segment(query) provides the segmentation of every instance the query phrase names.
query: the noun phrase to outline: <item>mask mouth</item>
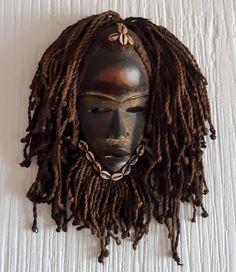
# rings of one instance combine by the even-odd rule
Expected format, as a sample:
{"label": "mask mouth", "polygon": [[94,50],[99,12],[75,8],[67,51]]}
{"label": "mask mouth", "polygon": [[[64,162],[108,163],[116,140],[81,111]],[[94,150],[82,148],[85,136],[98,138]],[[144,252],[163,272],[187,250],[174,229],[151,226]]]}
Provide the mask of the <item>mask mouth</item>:
{"label": "mask mouth", "polygon": [[117,145],[114,145],[109,148],[107,148],[104,152],[104,156],[105,158],[114,157],[123,157],[130,156],[130,153],[125,147]]}

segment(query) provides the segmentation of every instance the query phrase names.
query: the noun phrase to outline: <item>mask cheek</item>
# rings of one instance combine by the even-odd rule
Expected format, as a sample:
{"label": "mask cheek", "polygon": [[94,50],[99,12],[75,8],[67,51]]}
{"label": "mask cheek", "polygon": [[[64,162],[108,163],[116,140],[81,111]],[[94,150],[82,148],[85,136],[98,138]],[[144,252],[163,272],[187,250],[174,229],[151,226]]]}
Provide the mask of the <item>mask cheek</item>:
{"label": "mask cheek", "polygon": [[88,142],[96,151],[101,150],[103,146],[109,132],[109,118],[104,116],[105,117],[98,116],[96,116],[100,114],[89,114],[86,116],[82,116],[85,118],[81,120],[81,131],[83,136]]}
{"label": "mask cheek", "polygon": [[132,150],[134,150],[140,143],[144,135],[145,124],[145,120],[146,116],[145,113],[133,113],[128,119],[129,134],[130,134]]}

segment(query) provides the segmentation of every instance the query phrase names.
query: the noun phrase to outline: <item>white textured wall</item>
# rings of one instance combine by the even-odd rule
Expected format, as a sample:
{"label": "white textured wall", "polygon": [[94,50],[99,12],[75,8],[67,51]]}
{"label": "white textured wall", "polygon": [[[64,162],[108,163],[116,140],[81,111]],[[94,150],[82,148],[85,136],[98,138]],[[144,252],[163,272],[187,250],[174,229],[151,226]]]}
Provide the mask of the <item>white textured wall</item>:
{"label": "white textured wall", "polygon": [[[128,1],[120,0],[0,0],[0,221],[0,272],[48,271],[63,272],[71,271],[92,272],[102,271],[151,272],[158,271],[173,272],[178,271],[205,272],[210,271],[215,272],[236,271],[236,226],[235,222],[236,186],[236,47],[236,0],[132,0]],[[104,11],[109,9],[117,10],[123,17],[132,16],[140,16],[152,19],[155,23],[164,25],[185,43],[194,54],[209,82],[208,90],[212,111],[213,122],[217,131],[217,139],[214,143],[208,138],[208,147],[204,156],[205,162],[205,171],[210,191],[204,201],[210,216],[205,220],[199,216],[195,224],[190,222],[192,208],[185,206],[181,209],[182,226],[179,250],[184,265],[181,269],[169,256],[170,248],[165,227],[153,222],[149,233],[140,243],[137,250],[133,252],[130,241],[124,242],[119,248],[112,242],[110,257],[105,259],[104,266],[96,262],[99,246],[94,236],[88,231],[77,232],[74,227],[70,227],[67,233],[56,233],[54,224],[51,219],[49,205],[39,205],[39,234],[33,234],[30,229],[32,220],[31,203],[26,199],[25,195],[36,174],[35,168],[27,169],[20,168],[18,164],[22,158],[22,147],[18,140],[24,135],[26,126],[26,114],[29,92],[29,86],[38,62],[43,52],[66,26],[85,16]]]}

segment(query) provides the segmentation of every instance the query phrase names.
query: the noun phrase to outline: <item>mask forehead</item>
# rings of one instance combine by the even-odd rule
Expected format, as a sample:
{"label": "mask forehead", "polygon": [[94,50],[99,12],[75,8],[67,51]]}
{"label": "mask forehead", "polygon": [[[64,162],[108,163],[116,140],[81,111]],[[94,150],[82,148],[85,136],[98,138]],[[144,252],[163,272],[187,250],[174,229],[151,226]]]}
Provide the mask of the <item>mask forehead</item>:
{"label": "mask forehead", "polygon": [[108,94],[113,96],[117,98],[122,98],[126,96],[129,96],[129,92],[135,92],[147,94],[148,92],[149,82],[147,73],[143,64],[140,58],[137,53],[133,50],[128,50],[126,51],[107,47],[107,48],[98,51],[93,55],[88,56],[88,63],[86,71],[78,94],[82,94],[90,90],[94,90]]}

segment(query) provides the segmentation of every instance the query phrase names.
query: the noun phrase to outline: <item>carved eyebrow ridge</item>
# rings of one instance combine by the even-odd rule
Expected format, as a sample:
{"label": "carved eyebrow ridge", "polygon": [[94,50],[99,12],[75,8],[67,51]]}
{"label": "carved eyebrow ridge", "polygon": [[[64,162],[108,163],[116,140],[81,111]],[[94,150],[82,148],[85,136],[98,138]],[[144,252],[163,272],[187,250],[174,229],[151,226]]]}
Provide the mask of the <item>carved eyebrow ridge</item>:
{"label": "carved eyebrow ridge", "polygon": [[[99,98],[102,98],[108,100],[117,101],[117,99],[115,97],[105,94],[94,92],[91,91],[89,92],[78,95],[78,97],[91,96]],[[122,99],[121,102],[126,102],[124,101],[132,100],[138,98],[146,97],[150,95],[146,93],[143,94],[137,94],[127,98]]]}
{"label": "carved eyebrow ridge", "polygon": [[135,99],[138,98],[146,97],[150,95],[146,93],[147,94],[138,94],[131,97],[126,98],[123,100],[122,101],[122,102]]}

